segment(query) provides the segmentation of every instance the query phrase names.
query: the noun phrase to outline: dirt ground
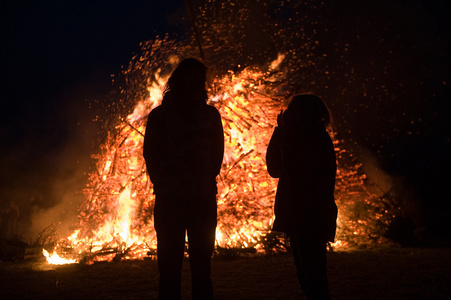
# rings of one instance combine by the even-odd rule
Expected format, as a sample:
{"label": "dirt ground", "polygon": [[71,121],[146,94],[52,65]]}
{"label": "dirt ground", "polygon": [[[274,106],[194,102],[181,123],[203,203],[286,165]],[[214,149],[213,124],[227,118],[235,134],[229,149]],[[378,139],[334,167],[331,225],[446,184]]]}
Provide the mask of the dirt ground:
{"label": "dirt ground", "polygon": [[[378,249],[328,253],[328,269],[332,299],[451,299],[451,248],[426,249],[422,248],[384,248]],[[0,263],[0,276],[1,282],[0,299],[156,299],[158,274],[155,260],[146,261],[129,261],[106,263],[96,263],[92,265],[79,265],[51,266],[42,261],[28,261]],[[273,255],[229,258],[217,257],[212,260],[212,274],[214,285],[215,299],[304,299],[298,287],[290,254]],[[190,299],[190,279],[188,262],[186,259],[183,271],[183,299]]]}

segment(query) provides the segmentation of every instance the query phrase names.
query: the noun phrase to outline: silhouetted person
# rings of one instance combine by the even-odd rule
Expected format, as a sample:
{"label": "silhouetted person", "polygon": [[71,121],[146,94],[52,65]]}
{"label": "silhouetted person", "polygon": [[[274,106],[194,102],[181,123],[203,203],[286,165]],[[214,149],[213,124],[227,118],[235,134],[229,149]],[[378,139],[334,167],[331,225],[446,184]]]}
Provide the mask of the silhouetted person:
{"label": "silhouetted person", "polygon": [[155,200],[154,220],[157,237],[157,252],[160,277],[158,299],[181,299],[181,273],[185,243],[185,231],[188,236],[188,249],[192,280],[192,299],[213,299],[213,292],[210,274],[211,266],[211,256],[214,250],[216,223],[217,225],[216,177],[219,173],[223,159],[224,145],[223,129],[220,114],[214,107],[206,104],[207,94],[205,87],[206,77],[206,67],[196,59],[186,59],[181,62],[169,78],[163,98],[162,104],[151,111],[148,117],[143,153],[146,163],[149,176],[154,186]]}
{"label": "silhouetted person", "polygon": [[0,239],[14,239],[17,232],[17,221],[20,215],[19,209],[12,199],[6,202],[8,204],[0,212]]}
{"label": "silhouetted person", "polygon": [[330,299],[327,276],[326,251],[327,242],[333,242],[335,237],[337,212],[337,208],[334,199],[334,191],[336,171],[336,159],[333,143],[325,128],[330,123],[330,116],[328,110],[323,102],[319,97],[312,95],[298,95],[293,97],[286,111],[279,114],[277,121],[278,125],[275,129],[267,150],[267,168],[270,175],[279,179],[275,202],[275,218],[273,230],[284,232],[289,236],[298,279],[301,288],[308,299]]}

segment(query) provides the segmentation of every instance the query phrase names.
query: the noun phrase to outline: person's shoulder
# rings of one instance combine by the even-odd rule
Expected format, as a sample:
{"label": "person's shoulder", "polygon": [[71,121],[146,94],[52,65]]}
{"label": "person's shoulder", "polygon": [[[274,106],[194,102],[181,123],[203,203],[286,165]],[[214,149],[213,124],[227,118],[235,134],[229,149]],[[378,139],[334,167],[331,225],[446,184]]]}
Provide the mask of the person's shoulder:
{"label": "person's shoulder", "polygon": [[156,107],[151,110],[149,114],[149,118],[158,116],[159,115],[163,113],[164,109],[163,105],[160,105]]}
{"label": "person's shoulder", "polygon": [[217,108],[211,105],[207,104],[204,106],[206,111],[211,114],[216,116],[220,116],[220,114]]}
{"label": "person's shoulder", "polygon": [[163,109],[164,111],[165,106],[161,104],[152,109],[150,113],[158,113],[162,111]]}
{"label": "person's shoulder", "polygon": [[147,122],[147,124],[154,124],[161,123],[162,119],[164,117],[165,112],[164,114],[165,108],[164,109],[163,105],[159,105],[151,110],[148,115]]}

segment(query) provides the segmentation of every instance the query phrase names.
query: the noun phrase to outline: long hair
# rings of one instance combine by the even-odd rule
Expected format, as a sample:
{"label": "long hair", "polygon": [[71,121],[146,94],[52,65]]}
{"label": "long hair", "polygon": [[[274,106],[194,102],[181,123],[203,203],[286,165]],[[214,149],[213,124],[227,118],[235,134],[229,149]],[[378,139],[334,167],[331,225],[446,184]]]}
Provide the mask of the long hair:
{"label": "long hair", "polygon": [[283,117],[284,125],[291,128],[306,131],[315,131],[324,129],[330,124],[330,114],[328,109],[324,102],[318,96],[309,94],[301,94],[293,97],[289,104],[287,109],[284,113]]}
{"label": "long hair", "polygon": [[207,92],[205,88],[206,74],[207,67],[201,62],[193,58],[189,58],[181,61],[174,71],[172,73],[166,85],[163,100],[163,104],[186,104],[205,103],[208,98]]}

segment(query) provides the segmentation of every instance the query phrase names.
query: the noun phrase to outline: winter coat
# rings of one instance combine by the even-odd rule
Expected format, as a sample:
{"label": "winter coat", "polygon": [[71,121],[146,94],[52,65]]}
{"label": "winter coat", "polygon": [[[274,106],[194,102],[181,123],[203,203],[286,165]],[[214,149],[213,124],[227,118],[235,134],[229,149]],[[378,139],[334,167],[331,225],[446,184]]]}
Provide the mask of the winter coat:
{"label": "winter coat", "polygon": [[154,193],[158,196],[207,196],[216,195],[217,191],[216,184],[216,177],[220,171],[223,158],[224,146],[223,129],[220,115],[216,108],[204,103],[198,103],[194,104],[190,102],[184,103],[180,101],[176,103],[164,103],[151,111],[149,115],[146,129],[143,152],[149,176],[154,186]]}
{"label": "winter coat", "polygon": [[336,160],[333,143],[326,130],[322,128],[314,132],[302,133],[292,133],[288,139],[288,133],[283,133],[280,128],[276,127],[267,150],[266,158],[268,171],[271,176],[279,179],[275,202],[275,218],[273,230],[284,232],[290,235],[313,239],[320,239],[324,241],[334,241],[336,229],[337,207],[334,200],[334,192],[336,169]]}

